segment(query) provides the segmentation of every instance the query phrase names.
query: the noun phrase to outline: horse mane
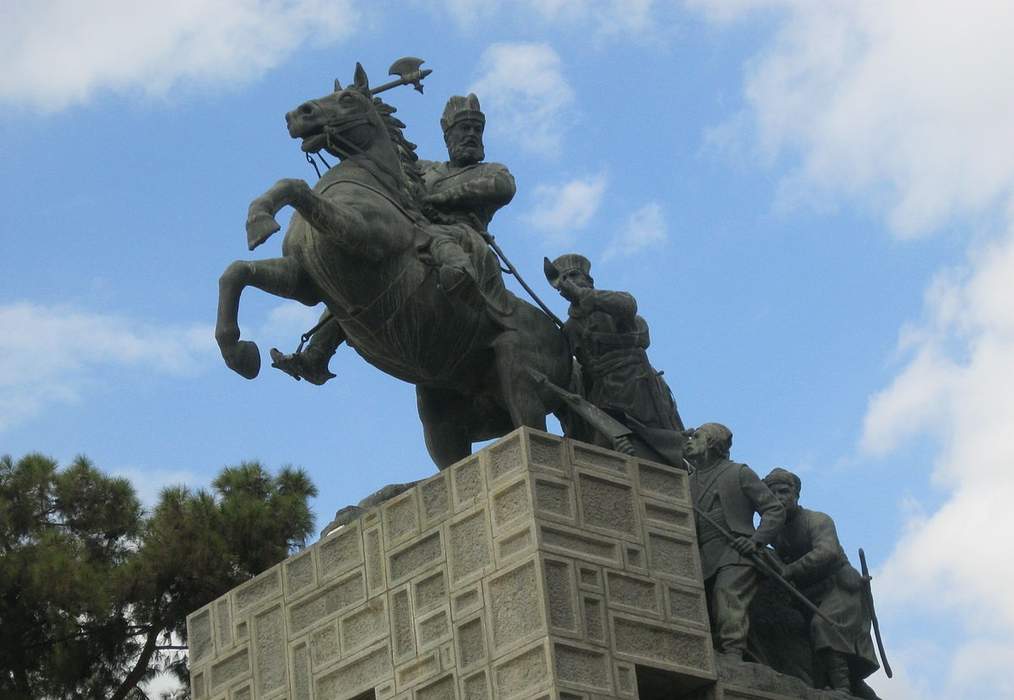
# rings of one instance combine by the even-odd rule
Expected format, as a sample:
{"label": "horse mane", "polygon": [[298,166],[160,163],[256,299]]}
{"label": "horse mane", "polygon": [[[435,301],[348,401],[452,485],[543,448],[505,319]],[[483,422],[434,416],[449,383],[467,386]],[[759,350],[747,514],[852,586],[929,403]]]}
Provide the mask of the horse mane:
{"label": "horse mane", "polygon": [[407,127],[401,120],[393,115],[398,109],[386,103],[380,97],[373,97],[373,104],[387,130],[389,136],[398,153],[401,169],[407,188],[418,204],[424,191],[423,180],[416,166],[419,159],[416,153],[417,145],[407,139],[402,131]]}

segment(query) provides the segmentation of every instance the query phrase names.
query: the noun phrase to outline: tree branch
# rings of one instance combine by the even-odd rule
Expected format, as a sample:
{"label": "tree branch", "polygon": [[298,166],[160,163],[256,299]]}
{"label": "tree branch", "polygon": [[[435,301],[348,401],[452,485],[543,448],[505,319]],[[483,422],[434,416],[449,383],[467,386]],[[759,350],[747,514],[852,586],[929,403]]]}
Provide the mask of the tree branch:
{"label": "tree branch", "polygon": [[141,681],[148,669],[152,657],[157,649],[157,641],[159,630],[156,619],[150,627],[145,643],[134,666],[125,678],[110,700],[124,700],[129,692]]}

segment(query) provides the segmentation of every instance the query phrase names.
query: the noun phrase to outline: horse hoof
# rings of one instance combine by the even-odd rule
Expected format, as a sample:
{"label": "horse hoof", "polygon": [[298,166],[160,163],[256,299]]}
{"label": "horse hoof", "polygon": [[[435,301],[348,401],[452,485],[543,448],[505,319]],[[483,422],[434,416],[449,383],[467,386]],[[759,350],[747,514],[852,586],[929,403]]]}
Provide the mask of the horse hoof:
{"label": "horse hoof", "polygon": [[228,362],[230,368],[242,376],[247,379],[253,379],[258,376],[261,364],[261,360],[258,347],[254,342],[240,340],[237,344],[232,354],[231,362]]}
{"label": "horse hoof", "polygon": [[249,217],[246,226],[249,250],[253,250],[265,241],[272,235],[280,230],[280,226],[271,215],[264,213],[257,213]]}

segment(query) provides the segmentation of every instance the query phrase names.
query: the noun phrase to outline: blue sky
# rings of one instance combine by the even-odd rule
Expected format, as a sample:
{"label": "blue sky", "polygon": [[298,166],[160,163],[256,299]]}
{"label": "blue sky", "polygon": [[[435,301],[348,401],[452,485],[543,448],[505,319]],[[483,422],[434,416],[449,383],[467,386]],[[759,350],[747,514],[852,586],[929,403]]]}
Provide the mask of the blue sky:
{"label": "blue sky", "polygon": [[[881,614],[896,679],[874,679],[885,698],[1014,697],[1014,596],[1010,593],[1014,487],[1014,128],[1014,59],[1005,47],[1014,27],[1014,8],[1005,2],[723,0],[656,3],[646,0],[547,0],[374,3],[339,1],[125,3],[27,2],[0,8],[0,181],[6,205],[0,232],[0,453],[42,451],[66,462],[82,452],[107,471],[128,475],[149,504],[166,483],[204,486],[222,466],[248,459],[306,467],[319,487],[318,524],[379,486],[430,474],[411,387],[381,374],[345,348],[331,362],[337,378],[319,389],[266,367],[250,382],[224,368],[212,338],[218,276],[230,261],[279,255],[281,236],[248,254],[243,226],[248,202],[281,177],[315,178],[283,124],[283,113],[349,79],[358,60],[377,84],[394,58],[416,54],[433,70],[424,96],[405,88],[388,94],[424,159],[445,157],[438,121],[446,97],[475,90],[487,115],[486,156],[511,168],[519,193],[490,226],[508,255],[560,315],[566,307],[542,279],[541,258],[577,250],[591,258],[598,287],[632,291],[652,329],[652,362],[665,372],[688,425],[717,420],[733,428],[735,457],[762,472],[784,465],[803,475],[803,504],[834,515],[849,556],[864,546],[874,566]],[[240,315],[245,337],[290,352],[318,311],[248,291]]]}

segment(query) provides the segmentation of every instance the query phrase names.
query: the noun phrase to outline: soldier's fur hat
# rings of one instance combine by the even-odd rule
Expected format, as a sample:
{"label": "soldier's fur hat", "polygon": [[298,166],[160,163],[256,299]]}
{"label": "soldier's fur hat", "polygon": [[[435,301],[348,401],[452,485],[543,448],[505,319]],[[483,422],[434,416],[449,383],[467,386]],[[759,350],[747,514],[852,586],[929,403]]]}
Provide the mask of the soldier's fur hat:
{"label": "soldier's fur hat", "polygon": [[704,431],[709,437],[709,446],[722,456],[728,457],[731,449],[733,435],[730,429],[723,425],[718,423],[705,423],[696,429],[697,432]]}
{"label": "soldier's fur hat", "polygon": [[547,279],[555,289],[559,289],[561,279],[569,272],[576,270],[580,271],[591,280],[590,272],[591,264],[589,260],[582,255],[574,253],[561,255],[550,263],[546,258],[544,264],[544,269]]}
{"label": "soldier's fur hat", "polygon": [[485,117],[480,108],[479,100],[473,92],[466,97],[456,95],[449,98],[445,106],[440,122],[444,134],[457,122],[466,119],[473,119],[485,124]]}
{"label": "soldier's fur hat", "polygon": [[798,495],[801,490],[801,480],[797,475],[792,472],[782,468],[776,467],[763,479],[764,483],[770,487],[778,483],[788,483]]}

